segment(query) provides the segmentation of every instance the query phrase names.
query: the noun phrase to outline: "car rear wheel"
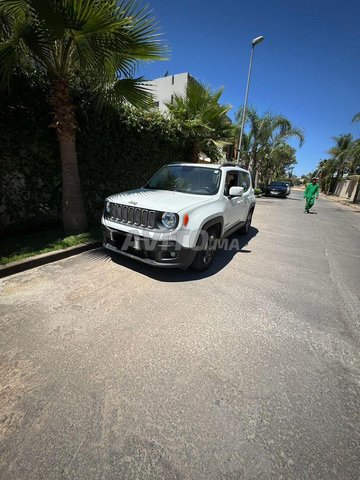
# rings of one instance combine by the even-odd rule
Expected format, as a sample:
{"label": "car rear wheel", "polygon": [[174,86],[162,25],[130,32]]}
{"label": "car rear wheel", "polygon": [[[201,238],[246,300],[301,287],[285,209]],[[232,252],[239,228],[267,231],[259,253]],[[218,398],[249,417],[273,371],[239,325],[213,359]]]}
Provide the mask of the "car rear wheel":
{"label": "car rear wheel", "polygon": [[217,233],[215,229],[209,229],[200,235],[199,242],[198,242],[200,250],[197,253],[191,267],[195,270],[199,271],[203,271],[210,267],[215,257],[217,249]]}

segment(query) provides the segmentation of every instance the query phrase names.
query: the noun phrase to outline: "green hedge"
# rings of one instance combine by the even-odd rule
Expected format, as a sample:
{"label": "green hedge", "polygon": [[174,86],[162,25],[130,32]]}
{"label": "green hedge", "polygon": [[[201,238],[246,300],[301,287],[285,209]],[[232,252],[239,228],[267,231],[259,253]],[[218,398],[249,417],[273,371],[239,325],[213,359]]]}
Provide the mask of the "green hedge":
{"label": "green hedge", "polygon": [[[61,224],[61,172],[57,141],[54,130],[48,127],[50,121],[47,102],[48,90],[47,83],[37,76],[23,73],[15,77],[11,87],[11,95],[0,98],[0,234],[16,231],[27,231],[51,224]],[[90,221],[98,222],[104,199],[107,195],[143,185],[150,176],[164,164],[170,162],[191,160],[191,147],[181,132],[177,124],[165,118],[157,112],[142,113],[126,107],[120,112],[108,111],[100,113],[94,110],[83,94],[77,93],[79,131],[77,135],[77,150],[83,193]]]}
{"label": "green hedge", "polygon": [[58,157],[58,148],[55,133],[48,128],[50,121],[46,104],[44,100],[47,94],[47,85],[29,76],[19,76],[14,78],[11,87],[11,96],[7,95],[0,98],[0,233],[10,223],[10,227],[19,229],[32,225],[37,225],[50,219],[50,211],[55,219],[60,208],[61,188],[61,175]]}
{"label": "green hedge", "polygon": [[88,109],[85,116],[80,116],[80,131],[77,137],[77,146],[79,161],[80,174],[82,181],[84,195],[89,211],[96,214],[103,205],[104,198],[110,194],[142,186],[164,163],[191,160],[191,150],[176,124],[166,119],[157,112],[140,114],[132,109],[126,109],[122,112],[108,112],[100,115],[95,111]]}

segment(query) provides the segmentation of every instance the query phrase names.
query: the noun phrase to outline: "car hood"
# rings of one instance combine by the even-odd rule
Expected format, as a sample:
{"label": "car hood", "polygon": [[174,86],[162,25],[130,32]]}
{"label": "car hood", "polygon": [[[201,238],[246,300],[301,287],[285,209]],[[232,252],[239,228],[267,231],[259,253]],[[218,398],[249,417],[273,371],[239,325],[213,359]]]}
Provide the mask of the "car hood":
{"label": "car hood", "polygon": [[154,190],[142,188],[140,189],[134,190],[112,195],[107,198],[108,201],[119,204],[147,209],[149,210],[166,211],[178,213],[182,210],[193,206],[211,201],[214,197],[206,195],[197,195],[173,191],[163,190]]}

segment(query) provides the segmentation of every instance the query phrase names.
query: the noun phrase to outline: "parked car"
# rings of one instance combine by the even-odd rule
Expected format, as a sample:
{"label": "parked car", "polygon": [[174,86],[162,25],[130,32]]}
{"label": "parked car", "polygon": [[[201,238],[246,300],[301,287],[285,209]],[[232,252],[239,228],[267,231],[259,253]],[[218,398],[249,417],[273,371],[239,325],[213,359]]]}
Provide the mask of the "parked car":
{"label": "parked car", "polygon": [[102,219],[102,225],[104,238],[103,243],[105,248],[148,264],[161,267],[177,267],[185,269],[191,266],[195,269],[201,271],[209,267],[214,258],[219,241],[238,229],[241,234],[248,234],[255,206],[255,197],[249,172],[234,164],[217,165],[189,164],[168,164],[157,172],[145,186],[139,189],[112,195],[106,199]]}
{"label": "parked car", "polygon": [[289,188],[286,182],[278,181],[274,181],[269,184],[266,188],[265,193],[266,196],[277,196],[285,198],[288,194],[289,190]]}

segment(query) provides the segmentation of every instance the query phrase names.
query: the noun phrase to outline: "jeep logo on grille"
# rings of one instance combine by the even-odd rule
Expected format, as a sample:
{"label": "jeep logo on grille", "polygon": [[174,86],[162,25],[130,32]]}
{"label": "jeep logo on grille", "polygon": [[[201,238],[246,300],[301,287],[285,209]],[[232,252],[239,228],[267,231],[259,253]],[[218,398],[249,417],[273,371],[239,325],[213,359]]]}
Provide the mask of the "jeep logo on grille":
{"label": "jeep logo on grille", "polygon": [[129,204],[136,205],[137,205],[137,202],[133,201],[129,201]]}

